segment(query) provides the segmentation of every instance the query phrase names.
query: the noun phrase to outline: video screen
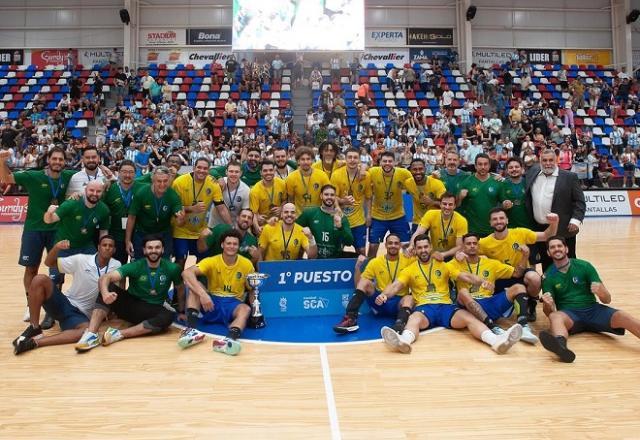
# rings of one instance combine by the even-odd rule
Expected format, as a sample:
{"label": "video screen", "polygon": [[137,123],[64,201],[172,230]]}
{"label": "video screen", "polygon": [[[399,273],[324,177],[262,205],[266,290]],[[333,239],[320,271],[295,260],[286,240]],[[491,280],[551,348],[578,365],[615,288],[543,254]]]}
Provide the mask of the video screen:
{"label": "video screen", "polygon": [[364,0],[233,0],[233,34],[232,45],[234,51],[247,50],[320,50],[360,51],[364,50]]}

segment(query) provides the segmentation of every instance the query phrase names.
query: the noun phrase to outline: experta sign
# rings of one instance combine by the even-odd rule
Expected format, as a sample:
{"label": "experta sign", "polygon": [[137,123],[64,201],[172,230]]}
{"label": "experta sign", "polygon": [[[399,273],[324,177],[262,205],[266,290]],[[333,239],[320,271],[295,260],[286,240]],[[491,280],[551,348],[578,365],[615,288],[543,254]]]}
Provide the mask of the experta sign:
{"label": "experta sign", "polygon": [[261,302],[263,312],[266,318],[277,317],[287,317],[333,315],[342,315],[354,288],[354,282],[353,278],[355,259],[334,259],[326,260],[313,260],[259,262],[259,271],[271,275],[260,288]]}
{"label": "experta sign", "polygon": [[186,33],[187,45],[232,45],[232,28],[198,28],[196,29],[187,29]]}
{"label": "experta sign", "polygon": [[409,46],[454,46],[453,28],[407,28],[407,35],[406,44]]}
{"label": "experta sign", "polygon": [[393,47],[404,46],[406,43],[406,29],[396,29],[375,28],[371,29],[366,29],[365,34],[365,43],[366,47]]}

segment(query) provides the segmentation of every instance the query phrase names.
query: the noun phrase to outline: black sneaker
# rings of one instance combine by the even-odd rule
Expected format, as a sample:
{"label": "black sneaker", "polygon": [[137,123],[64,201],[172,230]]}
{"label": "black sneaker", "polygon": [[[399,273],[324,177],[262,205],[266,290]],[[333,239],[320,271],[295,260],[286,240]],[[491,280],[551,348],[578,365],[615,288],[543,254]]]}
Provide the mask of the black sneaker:
{"label": "black sneaker", "polygon": [[530,322],[535,322],[537,318],[536,305],[537,307],[537,299],[533,298],[529,298],[527,310],[527,321]]}
{"label": "black sneaker", "polygon": [[407,323],[400,319],[397,319],[392,327],[394,331],[395,331],[399,334],[403,334],[402,333]]}
{"label": "black sneaker", "polygon": [[27,351],[33,350],[33,349],[37,348],[37,346],[36,342],[33,338],[30,338],[21,340],[15,345],[14,350],[14,355],[18,355]]}
{"label": "black sneaker", "polygon": [[12,343],[15,348],[21,341],[28,339],[30,339],[43,333],[41,328],[35,328],[31,325],[29,325],[22,333],[18,338],[14,339]]}
{"label": "black sneaker", "polygon": [[357,322],[357,318],[349,315],[345,315],[340,323],[333,327],[334,332],[340,334],[344,334],[348,333],[355,332],[359,329]]}
{"label": "black sneaker", "polygon": [[45,317],[41,323],[40,326],[43,330],[47,330],[52,328],[54,326],[55,322],[55,321],[51,315],[45,313]]}
{"label": "black sneaker", "polygon": [[539,337],[543,347],[547,350],[552,352],[559,356],[561,361],[567,363],[572,363],[575,359],[575,354],[570,350],[556,337],[550,333],[546,331],[540,331]]}

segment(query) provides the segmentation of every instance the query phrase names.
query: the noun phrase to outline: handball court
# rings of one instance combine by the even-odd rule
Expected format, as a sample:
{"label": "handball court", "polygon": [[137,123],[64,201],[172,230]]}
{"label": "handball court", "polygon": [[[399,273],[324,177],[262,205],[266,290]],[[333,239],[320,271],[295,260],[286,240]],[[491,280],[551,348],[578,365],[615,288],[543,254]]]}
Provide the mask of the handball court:
{"label": "handball court", "polygon": [[[379,341],[353,344],[295,345],[245,342],[240,356],[230,357],[211,351],[211,340],[183,351],[177,346],[178,328],[164,335],[128,340],[80,355],[70,346],[48,347],[14,357],[11,342],[27,325],[21,321],[25,308],[21,268],[17,264],[21,225],[1,227],[0,266],[0,311],[0,390],[0,438],[179,439],[203,438],[214,439],[424,439],[470,438],[541,439],[616,439],[640,437],[640,342],[630,333],[623,337],[589,334],[571,337],[568,345],[578,354],[574,365],[557,362],[542,347],[519,343],[505,356],[499,356],[465,332],[434,330],[417,341],[410,356],[391,352]],[[640,316],[640,301],[638,297],[640,220],[631,218],[587,219],[578,238],[578,255],[594,264],[612,295],[612,305]],[[539,306],[535,332],[549,325]]]}

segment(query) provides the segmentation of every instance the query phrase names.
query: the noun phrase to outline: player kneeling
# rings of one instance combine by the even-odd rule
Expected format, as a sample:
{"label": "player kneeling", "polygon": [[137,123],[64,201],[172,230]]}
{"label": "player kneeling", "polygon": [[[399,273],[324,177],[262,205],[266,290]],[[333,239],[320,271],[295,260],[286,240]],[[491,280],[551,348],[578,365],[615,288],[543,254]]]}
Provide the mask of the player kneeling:
{"label": "player kneeling", "polygon": [[[232,230],[222,233],[221,240],[222,254],[203,259],[196,265],[184,270],[182,277],[189,290],[187,301],[187,317],[188,327],[181,333],[178,343],[183,349],[201,342],[204,338],[204,334],[196,329],[199,313],[202,308],[204,323],[219,323],[228,326],[228,333],[226,338],[213,340],[213,350],[234,356],[240,352],[241,346],[237,340],[246,326],[251,310],[250,306],[245,303],[246,292],[249,291],[252,297],[251,288],[246,281],[246,276],[254,271],[251,261],[238,254],[240,244],[242,237],[238,231]],[[207,290],[198,280],[198,276],[205,276],[207,280]]]}

